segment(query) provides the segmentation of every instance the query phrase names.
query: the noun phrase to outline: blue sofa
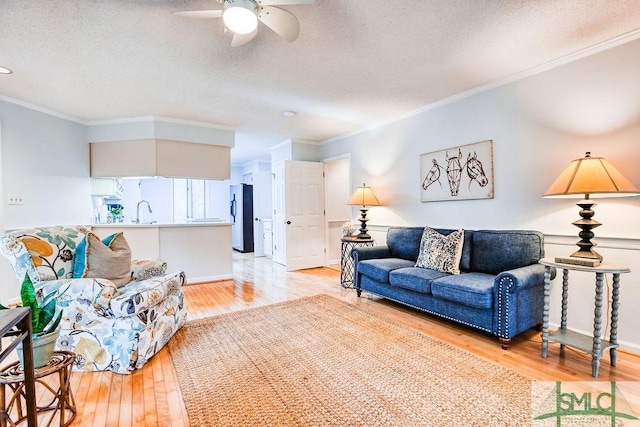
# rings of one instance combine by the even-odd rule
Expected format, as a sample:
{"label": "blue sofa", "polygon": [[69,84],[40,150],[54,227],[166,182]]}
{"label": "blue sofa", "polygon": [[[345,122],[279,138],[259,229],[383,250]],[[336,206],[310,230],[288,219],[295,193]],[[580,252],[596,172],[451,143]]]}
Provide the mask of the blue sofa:
{"label": "blue sofa", "polygon": [[[389,227],[385,246],[355,247],[352,253],[355,267],[355,286],[359,296],[366,291],[420,310],[482,330],[498,337],[503,349],[507,349],[512,337],[528,329],[542,324],[543,306],[544,266],[537,262],[544,256],[544,237],[540,232],[520,230],[465,230],[460,269],[461,274],[451,274],[425,268],[415,267],[424,227]],[[445,236],[456,230],[434,229]]]}

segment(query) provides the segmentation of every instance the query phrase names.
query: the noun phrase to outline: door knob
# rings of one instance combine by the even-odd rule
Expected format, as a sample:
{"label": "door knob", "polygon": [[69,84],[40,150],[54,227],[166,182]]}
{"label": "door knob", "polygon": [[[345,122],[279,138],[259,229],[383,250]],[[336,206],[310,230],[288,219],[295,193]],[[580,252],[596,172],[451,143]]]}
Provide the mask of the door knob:
{"label": "door knob", "polygon": [[289,225],[291,224],[291,221],[286,221],[286,224]]}

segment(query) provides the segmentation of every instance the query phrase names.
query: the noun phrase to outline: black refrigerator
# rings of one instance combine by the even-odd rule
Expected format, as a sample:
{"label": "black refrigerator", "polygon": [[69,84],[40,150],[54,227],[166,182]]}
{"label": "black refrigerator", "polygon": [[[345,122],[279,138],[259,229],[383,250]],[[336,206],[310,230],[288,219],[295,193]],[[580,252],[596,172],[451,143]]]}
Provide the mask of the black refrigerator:
{"label": "black refrigerator", "polygon": [[232,225],[232,248],[241,252],[254,252],[254,238],[253,197],[253,186],[247,184],[231,185],[230,217]]}

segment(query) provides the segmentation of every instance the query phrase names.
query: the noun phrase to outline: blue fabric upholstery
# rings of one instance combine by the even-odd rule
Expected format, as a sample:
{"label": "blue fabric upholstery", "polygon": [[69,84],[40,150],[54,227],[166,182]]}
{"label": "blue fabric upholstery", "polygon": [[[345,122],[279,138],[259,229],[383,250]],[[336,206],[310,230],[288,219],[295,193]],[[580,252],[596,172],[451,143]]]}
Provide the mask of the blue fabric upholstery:
{"label": "blue fabric upholstery", "polygon": [[393,258],[384,258],[380,259],[366,260],[359,263],[360,267],[359,271],[360,273],[371,277],[376,280],[384,282],[388,282],[390,272],[400,268],[413,267],[414,263],[405,259]]}
{"label": "blue fabric upholstery", "polygon": [[487,315],[487,309],[481,309],[434,297],[430,294],[421,293],[398,287],[390,286],[363,276],[361,284],[362,289],[388,299],[425,312],[434,315],[469,326],[476,328],[488,333],[493,333],[494,318]]}
{"label": "blue fabric upholstery", "polygon": [[433,280],[450,275],[439,271],[423,268],[415,267],[410,267],[408,268],[402,268],[392,271],[389,275],[389,281],[391,285],[423,293],[431,293],[431,284]]}
{"label": "blue fabric upholstery", "polygon": [[[488,332],[503,339],[503,345],[514,336],[542,322],[544,267],[537,262],[544,256],[544,236],[537,231],[519,230],[465,230],[464,244],[460,266],[461,274],[452,275],[414,266],[418,256],[423,227],[390,227],[387,233],[387,241],[385,246],[354,248],[352,253],[356,273],[355,284],[359,295],[364,290],[421,310]],[[456,229],[436,229],[439,233],[447,235]],[[555,276],[554,268],[551,277]]]}
{"label": "blue fabric upholstery", "polygon": [[362,246],[358,252],[352,252],[352,256],[356,262],[363,261],[369,259],[375,259],[388,258],[392,257],[391,250],[386,246],[376,246],[372,247],[368,246]]}
{"label": "blue fabric upholstery", "polygon": [[406,260],[410,260],[414,262],[417,260],[420,243],[424,229],[424,227],[390,227],[387,232],[387,245],[389,248],[393,257],[401,258]]}
{"label": "blue fabric upholstery", "polygon": [[471,266],[471,270],[495,275],[501,272],[536,263],[543,257],[543,234],[533,231],[519,231],[515,230],[501,231],[482,230],[474,233]]}
{"label": "blue fabric upholstery", "polygon": [[493,289],[495,276],[482,273],[466,273],[458,276],[454,275],[440,278],[431,282],[432,294],[437,297],[469,306],[486,309],[492,308],[493,302]]}

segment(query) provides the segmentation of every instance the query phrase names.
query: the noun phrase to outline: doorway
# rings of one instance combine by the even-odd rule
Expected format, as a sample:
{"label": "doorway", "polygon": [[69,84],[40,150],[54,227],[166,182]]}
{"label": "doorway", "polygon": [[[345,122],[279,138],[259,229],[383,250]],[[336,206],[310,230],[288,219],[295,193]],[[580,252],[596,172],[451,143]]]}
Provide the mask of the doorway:
{"label": "doorway", "polygon": [[351,194],[351,177],[350,172],[351,160],[350,155],[346,155],[324,160],[325,188],[326,230],[326,246],[327,248],[326,265],[332,268],[340,269],[342,226],[344,222],[351,222],[352,212],[351,206],[346,204]]}

